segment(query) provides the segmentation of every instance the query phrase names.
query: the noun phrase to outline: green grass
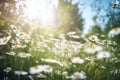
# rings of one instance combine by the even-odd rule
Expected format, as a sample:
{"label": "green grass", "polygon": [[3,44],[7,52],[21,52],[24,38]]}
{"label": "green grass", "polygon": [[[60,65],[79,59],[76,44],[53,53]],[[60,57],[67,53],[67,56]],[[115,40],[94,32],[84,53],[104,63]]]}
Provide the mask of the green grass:
{"label": "green grass", "polygon": [[[118,80],[120,79],[119,74],[120,76],[120,67],[119,62],[120,64],[119,54],[117,57],[116,55],[118,50],[115,48],[113,43],[111,44],[109,44],[110,39],[106,38],[108,37],[102,38],[101,39],[101,40],[105,40],[105,43],[101,44],[100,44],[96,41],[98,40],[92,41],[88,38],[84,37],[86,38],[75,39],[71,36],[67,39],[63,35],[63,38],[57,38],[48,36],[45,38],[40,38],[39,36],[27,38],[23,36],[26,35],[33,36],[25,33],[24,33],[19,36],[15,35],[18,34],[19,34],[20,30],[16,28],[16,32],[13,32],[14,36],[12,36],[10,40],[4,45],[0,45],[0,80],[3,80],[6,76],[11,80],[29,80],[31,79],[27,76],[33,76],[31,77],[35,80],[72,80],[71,78],[69,79],[66,77],[74,74],[74,72],[81,72],[81,71],[85,72],[84,76],[86,76],[86,77],[82,79],[81,74],[80,75],[78,79],[74,79],[77,80]],[[38,73],[34,74],[31,74],[29,71],[31,67],[35,66],[38,65],[48,65],[52,67],[53,69],[53,71],[49,73],[47,73],[43,71],[40,73],[42,74],[47,77],[45,77],[37,78]],[[93,53],[89,53],[89,49],[87,48],[91,48],[91,44],[92,44],[103,47],[101,48],[103,49],[99,51],[99,49],[97,50]],[[99,59],[97,56],[99,52],[103,52],[105,51],[110,53],[110,56],[106,57],[106,55],[102,56],[103,57]],[[30,53],[32,56],[24,58],[18,56],[18,54],[21,52]],[[17,75],[13,72],[16,71],[18,71],[21,70],[28,72],[28,74],[26,75]],[[83,63],[79,63],[79,60],[76,60],[76,63],[72,62],[72,60],[74,57],[78,57],[84,60],[84,62]],[[25,45],[27,46],[23,48],[14,48],[13,50],[12,46],[16,44],[20,44]],[[7,73],[3,70],[10,66],[13,69]],[[40,60],[43,58],[44,59],[55,60],[59,62],[52,62]],[[6,54],[6,52],[10,52],[11,51],[16,53],[16,55],[15,56]],[[42,51],[36,51],[37,48],[41,50],[44,50]],[[29,40],[28,44],[24,41]],[[92,47],[93,50],[98,47]],[[8,35],[12,35],[10,31]],[[63,72],[67,72],[67,74],[63,74]],[[71,34],[77,36],[79,36],[75,34]],[[37,43],[40,42],[41,42],[41,44]],[[14,39],[14,43],[12,43],[13,41]],[[64,34],[67,35],[68,37],[68,34]],[[98,39],[100,39],[99,36]],[[113,39],[112,42],[114,42]],[[24,56],[26,55],[21,55]],[[87,49],[87,53],[86,51]]]}

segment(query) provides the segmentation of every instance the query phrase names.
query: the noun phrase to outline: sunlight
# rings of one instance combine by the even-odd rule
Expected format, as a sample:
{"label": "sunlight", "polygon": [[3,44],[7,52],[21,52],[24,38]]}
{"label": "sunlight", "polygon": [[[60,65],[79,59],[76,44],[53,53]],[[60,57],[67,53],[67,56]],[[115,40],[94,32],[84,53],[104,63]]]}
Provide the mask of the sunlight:
{"label": "sunlight", "polygon": [[49,25],[50,25],[54,24],[55,18],[53,8],[54,10],[54,6],[56,6],[58,2],[57,0],[27,0],[26,2],[25,0],[26,7],[25,12],[25,16],[26,14],[28,18],[32,20],[33,18],[33,20],[37,20],[41,22],[39,23],[44,26]]}

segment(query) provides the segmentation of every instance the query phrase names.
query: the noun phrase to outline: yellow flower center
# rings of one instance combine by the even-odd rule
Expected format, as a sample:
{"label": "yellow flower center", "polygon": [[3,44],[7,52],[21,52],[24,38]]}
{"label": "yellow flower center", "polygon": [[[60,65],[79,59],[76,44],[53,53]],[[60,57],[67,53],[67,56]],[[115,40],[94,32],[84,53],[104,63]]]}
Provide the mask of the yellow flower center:
{"label": "yellow flower center", "polygon": [[26,57],[28,55],[26,53],[22,53],[21,56]]}
{"label": "yellow flower center", "polygon": [[16,53],[12,52],[9,54],[13,55]]}
{"label": "yellow flower center", "polygon": [[104,43],[102,42],[104,41],[99,39],[98,42],[100,43]]}
{"label": "yellow flower center", "polygon": [[17,43],[16,45],[14,45],[15,48],[19,48],[18,47]]}
{"label": "yellow flower center", "polygon": [[90,39],[94,41],[96,39],[93,37]]}
{"label": "yellow flower center", "polygon": [[3,42],[7,42],[7,38],[3,38]]}
{"label": "yellow flower center", "polygon": [[41,51],[45,50],[44,49],[40,47],[39,50]]}
{"label": "yellow flower center", "polygon": [[34,66],[35,69],[38,69],[38,66]]}
{"label": "yellow flower center", "polygon": [[96,47],[93,43],[90,47],[93,49],[97,48]]}
{"label": "yellow flower center", "polygon": [[118,30],[118,28],[115,28],[114,31],[117,32]]}
{"label": "yellow flower center", "polygon": [[22,71],[24,70],[19,70],[20,73],[24,72]]}
{"label": "yellow flower center", "polygon": [[75,74],[76,78],[80,78],[80,74],[76,74],[76,76]]}
{"label": "yellow flower center", "polygon": [[40,46],[44,46],[46,44],[44,42],[40,42]]}
{"label": "yellow flower center", "polygon": [[39,74],[40,77],[44,77],[44,75],[43,74]]}
{"label": "yellow flower center", "polygon": [[18,33],[21,35],[22,35],[25,33],[23,32]]}
{"label": "yellow flower center", "polygon": [[47,65],[46,70],[50,70],[50,67],[48,66]]}

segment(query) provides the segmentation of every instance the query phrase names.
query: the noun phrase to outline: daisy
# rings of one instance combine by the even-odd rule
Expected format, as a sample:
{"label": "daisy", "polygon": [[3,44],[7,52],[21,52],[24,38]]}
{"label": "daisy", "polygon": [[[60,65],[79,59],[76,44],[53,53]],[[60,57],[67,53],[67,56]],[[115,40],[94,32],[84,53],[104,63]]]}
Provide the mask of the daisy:
{"label": "daisy", "polygon": [[85,72],[81,71],[82,72],[74,72],[72,76],[73,79],[85,79],[86,77]]}
{"label": "daisy", "polygon": [[29,40],[31,38],[30,35],[24,34],[24,35],[19,37],[22,39],[28,39]]}
{"label": "daisy", "polygon": [[67,34],[69,35],[73,35],[77,33],[74,31],[72,32],[68,32]]}
{"label": "daisy", "polygon": [[18,44],[14,44],[13,46],[12,44],[12,49],[23,48],[27,47],[25,46],[27,45]]}
{"label": "daisy", "polygon": [[98,44],[102,44],[103,45],[106,41],[107,40],[103,40],[99,39],[97,41]]}
{"label": "daisy", "polygon": [[24,53],[20,52],[18,55],[19,57],[24,58],[32,56],[30,53]]}
{"label": "daisy", "polygon": [[6,54],[14,56],[16,55],[16,53],[11,51],[12,52],[6,52]]}
{"label": "daisy", "polygon": [[26,34],[23,35],[19,37],[20,39],[24,40],[25,43],[29,43],[31,38],[31,36]]}
{"label": "daisy", "polygon": [[108,52],[102,51],[104,52],[99,52],[97,55],[97,59],[108,58],[112,57],[110,56],[112,55]]}
{"label": "daisy", "polygon": [[60,34],[58,37],[61,39],[65,39],[65,35],[64,34]]}
{"label": "daisy", "polygon": [[21,36],[25,35],[25,33],[21,31],[18,31],[16,34],[16,36],[20,37]]}
{"label": "daisy", "polygon": [[49,73],[50,73],[54,70],[53,69],[52,67],[48,65],[44,65],[43,68],[44,66],[44,72]]}
{"label": "daisy", "polygon": [[22,75],[27,75],[29,73],[22,70],[18,70],[20,71],[14,71],[15,74],[19,76]]}
{"label": "daisy", "polygon": [[34,49],[36,50],[35,51],[45,52],[45,49],[42,47],[38,47]]}
{"label": "daisy", "polygon": [[86,77],[85,72],[81,71],[82,72],[74,72],[73,75],[69,76],[66,76],[67,79],[77,80],[80,79],[86,79],[87,75]]}
{"label": "daisy", "polygon": [[45,68],[41,65],[37,65],[32,67],[29,69],[30,74],[34,74],[42,72],[44,69]]}
{"label": "daisy", "polygon": [[49,34],[48,35],[48,36],[53,37],[55,35],[51,33]]}
{"label": "daisy", "polygon": [[45,78],[46,76],[45,75],[40,73],[41,74],[36,75],[37,78]]}
{"label": "daisy", "polygon": [[10,24],[11,29],[13,29],[14,30],[18,28],[16,26],[12,24],[11,26]]}
{"label": "daisy", "polygon": [[91,44],[89,47],[85,48],[85,52],[90,53],[94,53],[98,51],[100,51],[104,48],[102,46],[94,45],[96,44]]}
{"label": "daisy", "polygon": [[11,36],[7,36],[9,37],[0,38],[0,45],[6,45],[9,40],[10,40]]}
{"label": "daisy", "polygon": [[72,35],[71,37],[76,39],[80,39],[80,36],[76,35]]}
{"label": "daisy", "polygon": [[109,37],[113,37],[119,34],[120,34],[120,28],[119,27],[115,27],[117,28],[112,28],[114,29],[110,30],[108,35]]}
{"label": "daisy", "polygon": [[46,47],[47,45],[46,46],[45,42],[37,42],[37,46],[40,47]]}
{"label": "daisy", "polygon": [[65,71],[61,73],[63,74],[61,75],[65,75],[65,77],[68,73],[69,72]]}
{"label": "daisy", "polygon": [[93,35],[89,37],[89,40],[93,41],[97,41],[98,39],[99,38],[95,35]]}
{"label": "daisy", "polygon": [[61,66],[63,66],[63,64],[58,61],[54,59],[47,59],[41,58],[41,60],[45,62],[56,63],[60,65]]}
{"label": "daisy", "polygon": [[71,63],[76,63],[80,64],[84,63],[84,60],[79,57],[74,57],[71,61],[73,62]]}
{"label": "daisy", "polygon": [[10,67],[6,67],[8,68],[4,69],[4,72],[8,73],[9,72],[13,69]]}

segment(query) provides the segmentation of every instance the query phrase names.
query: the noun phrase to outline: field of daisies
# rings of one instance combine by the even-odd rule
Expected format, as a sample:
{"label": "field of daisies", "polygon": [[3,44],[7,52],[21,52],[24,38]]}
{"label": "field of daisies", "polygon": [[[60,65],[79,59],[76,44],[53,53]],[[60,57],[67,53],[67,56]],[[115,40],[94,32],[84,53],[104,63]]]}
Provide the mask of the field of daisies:
{"label": "field of daisies", "polygon": [[120,51],[119,53],[120,47],[114,39],[114,38],[120,34],[120,28],[116,27],[116,28],[111,29],[107,35],[95,34],[88,37],[86,37],[82,35],[75,32],[70,32],[66,34],[59,34],[59,36],[55,37],[54,38],[54,34],[50,34],[45,37],[43,35],[39,35],[38,37],[26,33],[14,25],[10,25],[10,29],[6,30],[4,34],[0,33],[0,80],[120,80]]}

